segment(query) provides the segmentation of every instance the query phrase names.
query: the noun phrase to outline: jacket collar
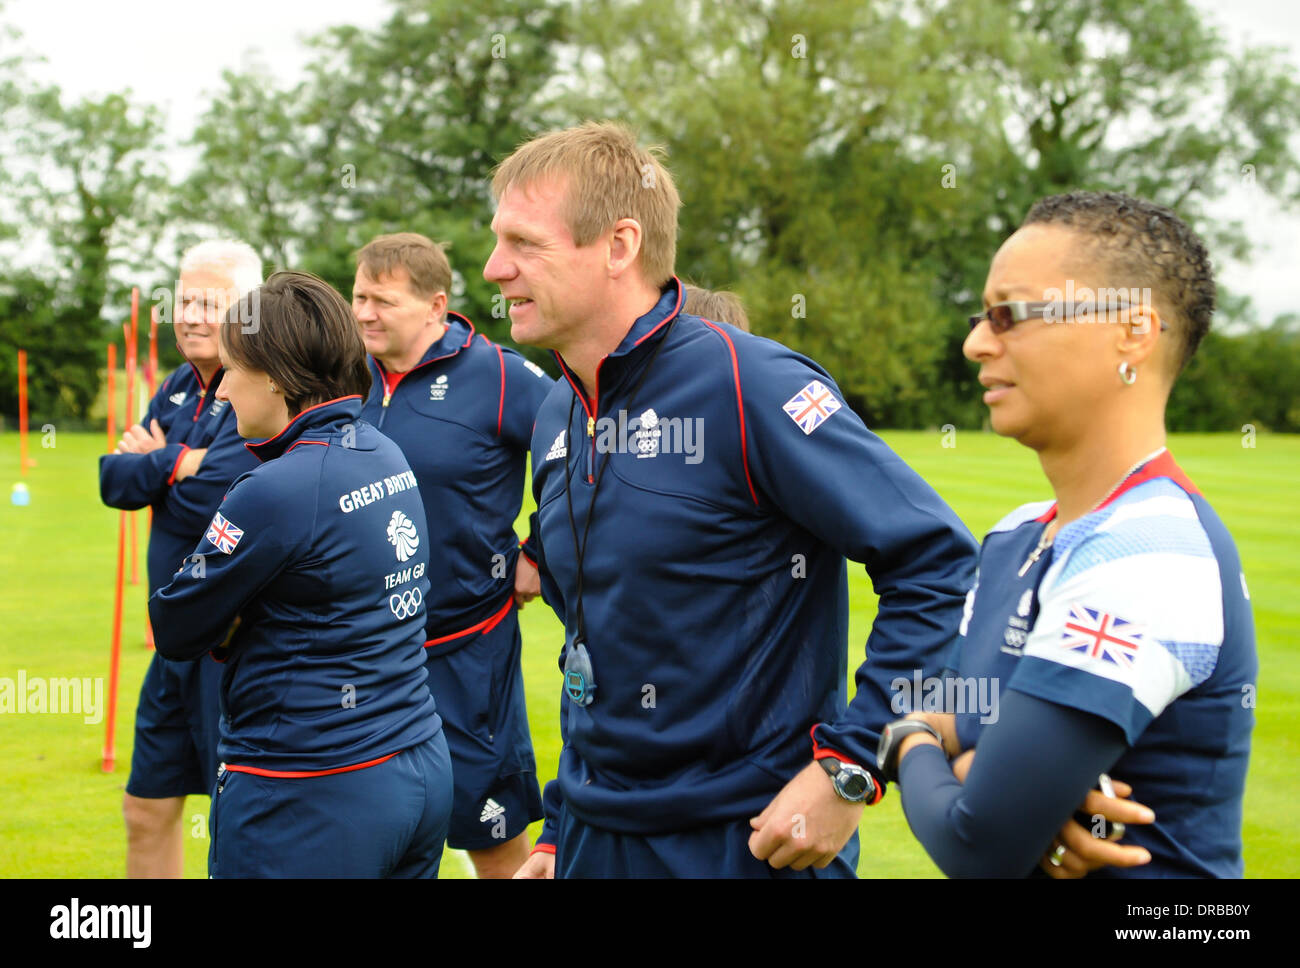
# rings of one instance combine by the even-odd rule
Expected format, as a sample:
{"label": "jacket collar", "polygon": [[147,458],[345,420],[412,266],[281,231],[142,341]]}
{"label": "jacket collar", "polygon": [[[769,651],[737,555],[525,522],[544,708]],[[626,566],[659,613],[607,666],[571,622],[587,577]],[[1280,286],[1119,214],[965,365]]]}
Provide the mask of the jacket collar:
{"label": "jacket collar", "polygon": [[[186,360],[199,387],[200,395],[205,396],[219,385],[224,372],[223,368],[219,366],[215,372],[212,379],[209,383],[205,383],[199,370],[192,362]],[[180,347],[178,342],[177,347],[179,352]]]}
{"label": "jacket collar", "polygon": [[[446,315],[446,330],[426,351],[419,362],[407,372],[412,372],[434,361],[454,356],[471,344],[476,334],[473,323],[466,317],[453,311],[448,311]],[[372,356],[370,358],[381,373],[388,373],[380,361]]]}
{"label": "jacket collar", "polygon": [[245,447],[261,461],[265,462],[280,456],[297,443],[309,439],[328,444],[328,438],[344,433],[345,425],[354,424],[360,417],[362,399],[360,395],[349,395],[320,403],[302,411],[296,416],[275,436],[259,443],[246,443]]}
{"label": "jacket collar", "polygon": [[[657,303],[646,313],[635,320],[616,349],[602,358],[597,369],[598,379],[602,392],[617,385],[629,366],[643,354],[636,352],[652,346],[657,338],[661,337],[668,322],[681,312],[684,294],[680,280],[675,275],[665,286]],[[564,374],[580,397],[586,398],[580,390],[576,378],[559,353],[554,352]]]}
{"label": "jacket collar", "polygon": [[651,310],[636,320],[620,344],[607,358],[614,358],[627,355],[662,331],[666,324],[681,311],[684,293],[680,281],[675,275],[664,288],[658,301]]}

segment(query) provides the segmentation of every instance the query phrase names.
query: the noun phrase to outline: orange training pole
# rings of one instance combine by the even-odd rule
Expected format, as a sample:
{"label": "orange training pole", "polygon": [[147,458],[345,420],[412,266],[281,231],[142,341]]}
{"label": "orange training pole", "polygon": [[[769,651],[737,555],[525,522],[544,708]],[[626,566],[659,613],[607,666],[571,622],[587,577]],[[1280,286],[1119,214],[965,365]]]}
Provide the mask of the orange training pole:
{"label": "orange training pole", "polygon": [[[119,670],[125,546],[126,512],[122,510],[119,517],[119,527],[114,617],[111,639],[110,675],[109,688],[109,706],[106,721],[106,735],[101,768],[103,772],[112,772],[115,766],[114,739],[117,689]],[[110,343],[107,347],[107,389],[108,397],[107,422],[108,454],[115,452],[115,388],[116,346]]]}
{"label": "orange training pole", "polygon": [[20,453],[20,476],[26,476],[28,468],[28,408],[27,385],[27,358],[25,350],[19,349],[17,354],[18,378],[19,431]]}
{"label": "orange training pole", "polygon": [[156,304],[151,310],[151,318],[149,336],[149,350],[146,369],[148,392],[151,400],[155,390],[155,386],[157,378],[158,363],[157,346],[157,331],[158,325]]}
{"label": "orange training pole", "polygon": [[[157,351],[157,304],[151,307],[151,316],[149,334],[149,349],[145,369],[145,375],[149,399],[152,400],[156,387],[158,362]],[[153,651],[155,647],[151,624],[146,608],[145,621],[145,645],[148,650]],[[146,535],[151,535],[152,521],[152,507],[146,509]]]}
{"label": "orange training pole", "polygon": [[[135,422],[135,385],[138,353],[137,338],[138,289],[133,287],[131,317],[130,323],[123,326],[126,331],[126,359],[127,369],[126,378],[127,394],[124,427],[132,427]],[[136,513],[132,511],[129,515],[130,523],[130,547],[131,585],[138,585],[137,528]]]}
{"label": "orange training pole", "polygon": [[123,596],[126,523],[127,511],[120,511],[114,611],[112,632],[108,706],[106,720],[106,734],[101,768],[104,773],[113,772],[115,767],[115,747],[114,743],[117,694],[120,661]]}
{"label": "orange training pole", "polygon": [[114,344],[108,344],[107,349],[107,453],[111,454],[115,452],[116,444],[115,435],[115,386],[116,348]]}

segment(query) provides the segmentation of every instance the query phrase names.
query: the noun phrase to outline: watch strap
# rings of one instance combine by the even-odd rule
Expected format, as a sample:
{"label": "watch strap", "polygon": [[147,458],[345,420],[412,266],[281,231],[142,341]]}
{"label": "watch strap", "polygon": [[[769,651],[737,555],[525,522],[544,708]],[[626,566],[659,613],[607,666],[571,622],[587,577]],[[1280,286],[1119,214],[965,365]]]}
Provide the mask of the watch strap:
{"label": "watch strap", "polygon": [[899,748],[903,739],[908,736],[920,732],[926,732],[939,742],[942,749],[943,737],[934,727],[922,720],[912,719],[904,719],[888,724],[882,734],[877,759],[879,769],[889,782],[898,782],[897,760]]}

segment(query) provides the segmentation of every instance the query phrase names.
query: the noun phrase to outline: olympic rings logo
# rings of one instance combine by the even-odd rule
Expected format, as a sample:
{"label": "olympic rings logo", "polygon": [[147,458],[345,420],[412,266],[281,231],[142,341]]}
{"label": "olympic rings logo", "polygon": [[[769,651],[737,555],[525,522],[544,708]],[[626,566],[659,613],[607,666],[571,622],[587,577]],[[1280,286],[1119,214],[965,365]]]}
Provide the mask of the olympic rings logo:
{"label": "olympic rings logo", "polygon": [[418,587],[398,594],[390,595],[389,604],[390,609],[397,619],[402,620],[414,615],[419,609],[422,603],[422,592]]}

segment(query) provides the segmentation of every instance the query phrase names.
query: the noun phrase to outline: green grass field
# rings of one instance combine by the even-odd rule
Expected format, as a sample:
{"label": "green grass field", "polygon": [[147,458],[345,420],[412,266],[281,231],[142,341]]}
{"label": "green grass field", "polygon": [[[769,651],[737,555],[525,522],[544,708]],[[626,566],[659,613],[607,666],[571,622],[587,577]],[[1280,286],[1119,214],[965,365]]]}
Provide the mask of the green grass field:
{"label": "green grass field", "polygon": [[[1291,651],[1300,638],[1300,518],[1295,509],[1300,462],[1300,437],[1260,436],[1249,450],[1238,435],[1176,435],[1169,444],[1176,458],[1211,501],[1237,540],[1254,604],[1260,662],[1257,721],[1245,808],[1246,873],[1257,878],[1300,875],[1300,844],[1292,814],[1300,794],[1295,765],[1300,759],[1300,658]],[[19,479],[17,434],[0,435],[0,629],[0,675],[4,677],[108,677],[118,512],[102,506],[98,498],[97,457],[104,447],[104,434],[59,434],[50,448],[37,430],[31,436],[30,507],[13,507],[6,492]],[[115,773],[100,772],[105,723],[85,724],[81,715],[0,714],[0,877],[120,877],[124,871],[124,835],[119,806],[130,763],[134,706],[150,655],[143,643],[145,604],[145,516],[139,512],[139,585],[127,587],[119,696]],[[936,433],[886,433],[882,436],[947,500],[978,536],[1018,503],[1050,496],[1035,457],[1018,445],[991,435],[962,431],[948,449]],[[559,748],[558,721],[560,675],[555,663],[563,633],[550,610],[539,599],[522,613],[528,703],[541,781],[554,777]],[[939,874],[908,830],[895,794],[863,815],[861,873],[866,876],[929,877]],[[876,603],[864,571],[855,565],[851,573],[850,675],[860,661]],[[187,805],[186,874],[206,876],[207,798],[195,796]],[[444,860],[443,876],[466,876],[466,859],[450,852]]]}

